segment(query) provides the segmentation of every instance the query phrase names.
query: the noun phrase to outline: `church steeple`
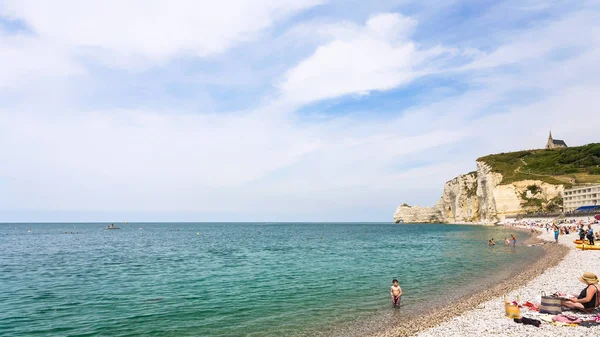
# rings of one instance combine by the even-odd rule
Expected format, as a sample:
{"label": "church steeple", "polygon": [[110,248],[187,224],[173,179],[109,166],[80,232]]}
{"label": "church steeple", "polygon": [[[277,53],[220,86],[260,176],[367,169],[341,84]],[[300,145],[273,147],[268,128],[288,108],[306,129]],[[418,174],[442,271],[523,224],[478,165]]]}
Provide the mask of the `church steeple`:
{"label": "church steeple", "polygon": [[546,149],[565,148],[567,147],[567,144],[562,140],[557,140],[553,139],[551,131],[550,130],[546,148]]}

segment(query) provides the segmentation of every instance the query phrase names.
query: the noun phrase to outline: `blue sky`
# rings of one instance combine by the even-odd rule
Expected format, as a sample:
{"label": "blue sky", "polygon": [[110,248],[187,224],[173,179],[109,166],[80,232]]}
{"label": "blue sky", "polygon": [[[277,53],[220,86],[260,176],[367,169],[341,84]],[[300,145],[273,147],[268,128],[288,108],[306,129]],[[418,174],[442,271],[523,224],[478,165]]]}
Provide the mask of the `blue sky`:
{"label": "blue sky", "polygon": [[446,180],[475,169],[475,158],[492,153],[543,147],[549,130],[572,146],[599,141],[600,37],[600,4],[596,1],[375,0],[253,1],[224,0],[217,3],[196,1],[59,1],[0,0],[0,154],[0,221],[390,221],[397,205],[403,203],[427,205],[436,203]]}

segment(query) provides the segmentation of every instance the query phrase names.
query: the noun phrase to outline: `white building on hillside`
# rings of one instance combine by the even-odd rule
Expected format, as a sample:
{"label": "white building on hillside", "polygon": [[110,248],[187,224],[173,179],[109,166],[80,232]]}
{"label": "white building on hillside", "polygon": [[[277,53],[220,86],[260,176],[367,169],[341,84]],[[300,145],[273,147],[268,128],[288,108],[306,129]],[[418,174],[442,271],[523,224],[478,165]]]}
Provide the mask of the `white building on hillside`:
{"label": "white building on hillside", "polygon": [[586,186],[580,186],[567,189],[563,192],[563,207],[565,212],[575,211],[581,207],[589,208],[591,210],[596,206],[600,206],[600,185],[590,185]]}

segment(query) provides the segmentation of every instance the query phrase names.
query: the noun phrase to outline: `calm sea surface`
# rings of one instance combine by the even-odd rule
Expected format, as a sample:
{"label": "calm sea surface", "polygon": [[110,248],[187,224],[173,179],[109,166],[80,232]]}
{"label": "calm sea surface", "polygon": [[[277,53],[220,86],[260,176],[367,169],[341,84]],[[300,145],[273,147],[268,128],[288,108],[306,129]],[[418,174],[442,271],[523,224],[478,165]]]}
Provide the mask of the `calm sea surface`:
{"label": "calm sea surface", "polygon": [[[120,230],[105,230],[106,224],[0,224],[0,336],[304,336],[316,334],[331,334],[362,322],[376,321],[382,317],[401,317],[421,308],[428,286],[443,284],[447,290],[441,296],[449,300],[476,289],[496,278],[505,277],[540,256],[541,249],[534,247],[505,248],[500,241],[511,233],[501,228],[446,225],[403,225],[364,223],[190,223],[136,224],[119,224]],[[400,311],[391,308],[389,289],[392,278],[398,278],[405,293]],[[485,242],[493,237],[501,244],[491,249]],[[432,307],[442,302],[434,299],[427,303]],[[527,234],[517,233],[521,243]]]}

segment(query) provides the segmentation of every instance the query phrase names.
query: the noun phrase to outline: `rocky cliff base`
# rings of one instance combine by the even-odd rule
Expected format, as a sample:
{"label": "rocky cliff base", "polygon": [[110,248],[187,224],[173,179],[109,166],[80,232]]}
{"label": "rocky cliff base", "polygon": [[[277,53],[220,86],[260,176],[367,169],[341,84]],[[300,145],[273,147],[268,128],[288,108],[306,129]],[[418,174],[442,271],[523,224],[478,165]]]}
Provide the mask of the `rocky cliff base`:
{"label": "rocky cliff base", "polygon": [[561,194],[564,189],[564,185],[555,185],[539,180],[524,180],[502,185],[503,175],[494,171],[484,162],[478,161],[476,171],[455,178],[445,184],[442,196],[436,205],[429,207],[410,206],[405,204],[397,208],[394,217],[394,222],[419,223],[464,223],[468,222],[481,223],[494,223],[509,217],[527,212],[546,211],[558,211],[562,203]]}

